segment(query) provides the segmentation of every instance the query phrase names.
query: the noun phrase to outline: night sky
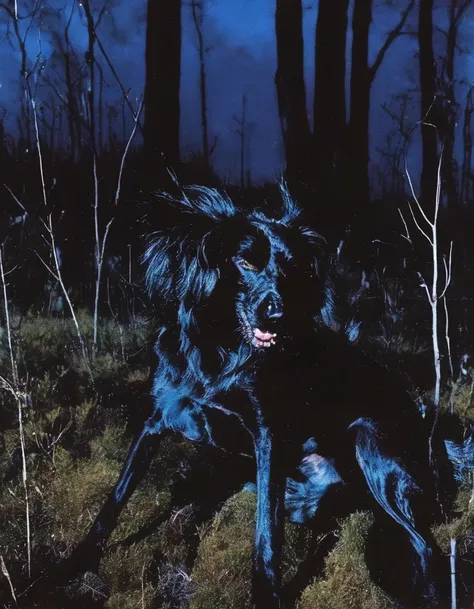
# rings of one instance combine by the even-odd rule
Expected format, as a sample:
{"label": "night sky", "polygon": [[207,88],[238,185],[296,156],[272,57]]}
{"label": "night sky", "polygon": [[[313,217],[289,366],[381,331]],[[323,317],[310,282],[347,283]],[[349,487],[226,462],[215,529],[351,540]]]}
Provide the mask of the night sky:
{"label": "night sky", "polygon": [[[210,142],[218,137],[213,166],[225,180],[236,180],[239,170],[239,137],[235,132],[237,124],[234,118],[240,116],[243,93],[247,95],[250,142],[248,151],[253,180],[257,182],[278,177],[283,167],[283,153],[274,83],[276,64],[276,45],[274,33],[274,0],[205,0],[204,36],[207,47],[208,98],[210,133]],[[126,88],[131,88],[131,100],[137,99],[144,89],[144,55],[146,2],[119,0],[111,4],[111,13],[101,24],[99,34]],[[372,89],[371,131],[371,154],[373,163],[381,163],[378,149],[387,149],[387,132],[395,128],[380,107],[385,102],[393,106],[392,96],[417,86],[417,40],[405,35],[392,44]],[[182,83],[181,92],[181,141],[184,158],[200,151],[200,122],[198,98],[198,69],[197,40],[188,3],[183,3]],[[19,52],[6,40],[4,24],[0,29],[0,106],[8,110],[5,125],[13,133],[18,105],[18,80]],[[398,10],[405,8],[406,0],[396,0],[389,7],[387,2],[375,2],[369,52],[373,58],[384,41],[386,33],[398,20]],[[304,3],[305,65],[309,116],[313,118],[311,106],[314,76],[314,36],[318,2]],[[37,56],[40,38],[43,57],[48,60],[51,52],[49,31],[58,27],[59,20],[53,16],[45,16],[40,30],[32,30],[27,41],[30,58]],[[472,54],[458,56],[456,69],[458,77],[468,82],[474,81],[474,61]],[[73,22],[71,37],[75,48],[84,52],[87,40],[85,20],[78,17]],[[465,19],[461,38],[466,48],[472,48],[474,33],[471,16]],[[108,100],[120,100],[120,94],[110,73],[106,68],[106,77],[110,87],[107,93]],[[408,111],[411,123],[419,120],[419,96],[415,93]],[[71,0],[52,0],[51,5],[69,14]],[[418,144],[414,138],[409,160],[416,170],[418,164]],[[435,18],[442,27],[447,17],[442,8],[436,12]],[[37,95],[47,97],[51,92],[43,83]],[[415,29],[416,10],[406,28]],[[350,53],[351,34],[348,30],[348,57]],[[92,6],[103,6],[97,0]],[[51,62],[44,69],[52,69]]]}

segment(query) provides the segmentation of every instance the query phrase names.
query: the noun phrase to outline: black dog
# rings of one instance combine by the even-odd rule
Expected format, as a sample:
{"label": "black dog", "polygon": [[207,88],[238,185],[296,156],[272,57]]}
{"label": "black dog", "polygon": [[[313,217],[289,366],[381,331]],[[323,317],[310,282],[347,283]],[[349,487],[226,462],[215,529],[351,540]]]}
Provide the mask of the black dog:
{"label": "black dog", "polygon": [[[180,216],[175,228],[153,235],[145,255],[148,288],[160,304],[165,322],[154,346],[158,359],[153,386],[154,411],[133,445],[119,480],[79,551],[84,555],[99,551],[117,524],[120,512],[141,480],[155,452],[160,435],[167,431],[180,433],[190,440],[253,457],[256,465],[257,507],[253,570],[253,601],[257,609],[277,609],[283,604],[280,572],[285,510],[292,521],[310,523],[318,532],[326,529],[333,518],[369,506],[374,510],[377,524],[372,535],[373,547],[380,549],[384,539],[391,542],[370,565],[375,580],[409,607],[434,606],[443,587],[438,576],[438,554],[429,527],[441,519],[439,494],[429,464],[427,428],[409,396],[390,374],[325,326],[332,313],[332,294],[326,274],[323,237],[299,224],[299,211],[282,185],[283,211],[279,218],[272,218],[257,210],[247,215],[214,189],[194,188],[180,199],[169,201]],[[288,605],[295,599],[287,592]]]}

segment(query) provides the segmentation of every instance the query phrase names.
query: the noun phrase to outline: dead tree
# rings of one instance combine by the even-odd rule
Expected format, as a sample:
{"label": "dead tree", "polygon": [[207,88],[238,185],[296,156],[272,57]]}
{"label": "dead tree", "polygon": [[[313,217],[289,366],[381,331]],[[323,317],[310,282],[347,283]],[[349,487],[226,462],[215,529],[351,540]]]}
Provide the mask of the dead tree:
{"label": "dead tree", "polygon": [[235,132],[239,137],[240,141],[240,185],[242,189],[245,187],[246,164],[247,134],[248,125],[247,120],[247,98],[245,92],[242,96],[242,108],[240,117],[233,117],[238,126]]}
{"label": "dead tree", "polygon": [[355,200],[365,203],[370,200],[369,167],[369,124],[371,87],[388,50],[392,44],[402,33],[408,17],[416,1],[410,0],[401,14],[397,24],[388,34],[372,65],[368,64],[369,37],[370,27],[372,20],[372,0],[354,0],[352,28],[353,32],[352,55],[352,67],[350,87],[350,98],[349,143],[350,161],[348,174],[351,191]]}
{"label": "dead tree", "polygon": [[421,191],[420,199],[423,204],[434,200],[436,191],[436,174],[438,153],[437,148],[437,138],[436,125],[437,121],[436,110],[436,66],[433,47],[433,8],[434,0],[424,0],[419,3],[418,39],[419,45],[419,61],[421,96],[421,129],[422,151]]}
{"label": "dead tree", "polygon": [[473,149],[472,126],[472,117],[474,113],[474,85],[471,85],[466,96],[463,130],[463,158],[461,176],[461,189],[460,193],[463,203],[471,199],[474,195],[474,182],[472,170],[472,156]]}
{"label": "dead tree", "polygon": [[181,0],[169,0],[165,1],[148,0],[146,46],[145,108],[144,145],[148,160],[156,168],[162,165],[162,158],[167,165],[174,167],[180,160],[179,139],[180,107],[179,93],[180,89],[181,63]]}
{"label": "dead tree", "polygon": [[203,31],[204,13],[203,1],[192,0],[191,4],[193,21],[198,39],[199,71],[200,104],[201,118],[202,140],[203,161],[206,167],[209,167],[210,157],[209,145],[208,122],[207,95],[207,80],[205,60],[206,49],[204,43]]}
{"label": "dead tree", "polygon": [[349,0],[320,0],[316,27],[315,48],[315,77],[313,115],[313,131],[315,151],[315,169],[318,174],[318,189],[324,197],[338,191],[345,166],[346,107],[345,90],[346,68],[346,42]]}
{"label": "dead tree", "polygon": [[446,50],[441,67],[440,90],[441,94],[439,100],[440,114],[443,118],[442,127],[440,135],[443,141],[444,155],[443,171],[442,176],[449,206],[456,208],[460,206],[458,185],[459,175],[459,167],[454,153],[455,146],[456,126],[460,116],[460,105],[457,101],[455,91],[456,80],[455,75],[455,63],[456,55],[459,50],[459,27],[469,7],[473,5],[472,0],[451,0],[449,7],[449,18],[447,31],[439,28],[446,38]]}
{"label": "dead tree", "polygon": [[[36,0],[33,7],[25,16],[19,15],[17,3],[4,2],[0,2],[0,7],[6,15],[8,20],[7,33],[10,37],[11,25],[20,55],[20,85],[23,90],[20,95],[20,101],[22,108],[22,114],[24,121],[21,131],[27,150],[31,150],[34,139],[31,132],[32,115],[31,114],[31,104],[32,96],[30,78],[36,67],[38,61],[32,65],[28,60],[27,47],[27,41],[40,9],[40,2]],[[19,22],[25,22],[27,26],[21,27]]]}
{"label": "dead tree", "polygon": [[277,50],[277,70],[275,75],[281,130],[285,149],[287,178],[290,184],[294,182],[307,182],[315,173],[312,161],[313,151],[311,134],[307,114],[303,60],[302,4],[301,0],[277,0],[275,18]]}

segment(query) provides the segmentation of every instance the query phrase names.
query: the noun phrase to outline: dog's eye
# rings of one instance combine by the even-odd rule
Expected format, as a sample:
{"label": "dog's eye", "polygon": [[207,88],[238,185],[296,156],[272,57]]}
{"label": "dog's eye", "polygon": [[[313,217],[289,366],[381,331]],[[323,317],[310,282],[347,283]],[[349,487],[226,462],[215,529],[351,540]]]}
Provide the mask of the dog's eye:
{"label": "dog's eye", "polygon": [[244,269],[247,270],[252,271],[256,271],[258,270],[256,266],[253,265],[244,259],[240,259],[238,262],[239,266]]}

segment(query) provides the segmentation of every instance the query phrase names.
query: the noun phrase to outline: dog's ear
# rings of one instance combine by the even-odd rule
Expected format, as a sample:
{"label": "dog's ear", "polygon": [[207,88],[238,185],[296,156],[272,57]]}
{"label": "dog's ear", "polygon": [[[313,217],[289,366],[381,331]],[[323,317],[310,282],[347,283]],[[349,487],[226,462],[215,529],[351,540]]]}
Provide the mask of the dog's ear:
{"label": "dog's ear", "polygon": [[285,226],[291,226],[300,215],[301,210],[298,205],[292,197],[289,191],[287,184],[283,181],[278,184],[280,192],[282,203],[281,218],[277,221]]}
{"label": "dog's ear", "polygon": [[203,268],[214,269],[219,269],[224,265],[232,261],[232,257],[236,255],[239,245],[249,234],[254,229],[242,214],[238,213],[233,218],[225,218],[216,223],[214,227],[205,234],[198,248],[198,259]]}

